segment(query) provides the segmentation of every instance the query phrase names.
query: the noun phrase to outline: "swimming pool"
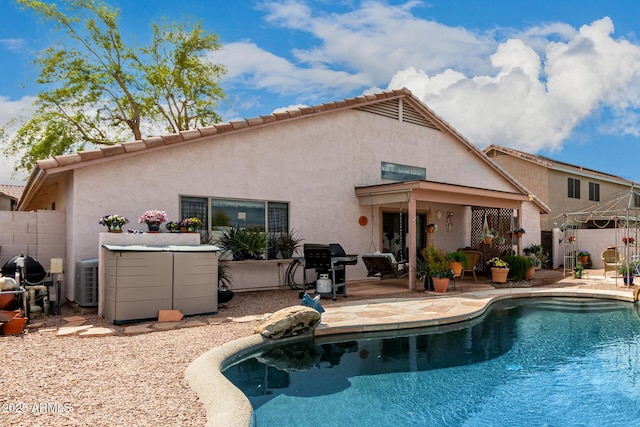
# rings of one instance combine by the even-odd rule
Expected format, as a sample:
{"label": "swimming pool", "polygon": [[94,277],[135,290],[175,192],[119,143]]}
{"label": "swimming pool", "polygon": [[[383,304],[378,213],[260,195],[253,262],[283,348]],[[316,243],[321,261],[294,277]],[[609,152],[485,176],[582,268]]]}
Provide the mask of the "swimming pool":
{"label": "swimming pool", "polygon": [[418,334],[399,337],[326,342],[305,341],[284,347],[277,347],[225,370],[223,374],[247,395],[254,407],[256,426],[449,426],[598,425],[618,426],[640,425],[640,320],[636,305],[610,300],[562,298],[528,298],[496,302],[480,319],[445,330],[423,330]]}

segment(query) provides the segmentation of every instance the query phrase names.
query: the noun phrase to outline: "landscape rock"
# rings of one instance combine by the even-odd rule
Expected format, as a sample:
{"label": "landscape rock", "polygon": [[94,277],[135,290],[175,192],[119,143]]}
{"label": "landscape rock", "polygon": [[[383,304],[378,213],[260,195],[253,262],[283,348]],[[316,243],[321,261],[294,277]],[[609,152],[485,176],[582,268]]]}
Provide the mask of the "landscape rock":
{"label": "landscape rock", "polygon": [[312,331],[316,328],[320,321],[321,314],[314,309],[302,306],[291,306],[275,312],[255,327],[254,332],[260,334],[265,337],[276,340],[301,335]]}

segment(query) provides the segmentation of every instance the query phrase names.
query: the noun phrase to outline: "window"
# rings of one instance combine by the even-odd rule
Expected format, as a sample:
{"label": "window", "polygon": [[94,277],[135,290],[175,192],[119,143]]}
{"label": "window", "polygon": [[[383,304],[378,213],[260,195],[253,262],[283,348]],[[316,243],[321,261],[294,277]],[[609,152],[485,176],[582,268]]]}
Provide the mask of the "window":
{"label": "window", "polygon": [[580,199],[580,180],[578,179],[572,178],[568,178],[568,197],[571,198]]}
{"label": "window", "polygon": [[398,181],[421,180],[426,180],[426,169],[421,167],[403,165],[386,162],[381,162],[381,177],[382,179]]}
{"label": "window", "polygon": [[203,224],[202,228],[206,228],[207,223],[208,219],[208,204],[206,198],[182,197],[181,200],[181,215],[180,219],[185,218],[197,217],[201,220]]}
{"label": "window", "polygon": [[600,201],[600,185],[597,183],[589,182],[589,200],[592,201]]}
{"label": "window", "polygon": [[288,220],[289,215],[288,208],[288,203],[257,200],[229,199],[188,197],[184,196],[181,199],[181,218],[196,216],[203,221],[203,229],[217,231],[233,226],[246,227],[257,227],[270,233],[277,233],[289,231]]}

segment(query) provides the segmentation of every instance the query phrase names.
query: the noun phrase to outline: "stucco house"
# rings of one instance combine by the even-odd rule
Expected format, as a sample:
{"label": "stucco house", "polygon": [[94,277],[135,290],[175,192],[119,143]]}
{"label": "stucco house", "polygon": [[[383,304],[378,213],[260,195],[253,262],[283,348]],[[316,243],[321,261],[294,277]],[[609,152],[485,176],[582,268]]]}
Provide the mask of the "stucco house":
{"label": "stucco house", "polygon": [[[204,220],[203,230],[216,230],[220,216],[236,225],[258,225],[270,233],[295,229],[306,243],[340,243],[348,254],[361,254],[377,251],[406,252],[412,267],[419,249],[430,243],[448,252],[465,246],[478,247],[483,227],[488,226],[503,234],[516,225],[528,230],[524,237],[507,243],[518,250],[538,240],[541,214],[548,214],[548,208],[526,188],[405,89],[361,96],[334,102],[115,145],[39,161],[29,179],[19,206],[20,211],[50,209],[66,211],[66,237],[65,278],[74,278],[75,261],[98,257],[98,234],[106,230],[97,221],[107,213],[117,213],[131,219],[127,227],[141,229],[136,220],[147,209],[165,210],[172,221],[195,215]],[[366,268],[360,263],[346,270],[349,279],[366,278]],[[262,279],[262,288],[283,286],[275,279]],[[437,223],[437,233],[425,234],[426,223]],[[73,301],[73,286],[66,285],[66,297]],[[415,274],[410,274],[409,287],[416,288]],[[282,266],[282,260],[256,261]],[[236,289],[243,290],[243,283],[236,283]]]}
{"label": "stucco house", "polygon": [[[483,150],[489,157],[507,171],[530,190],[539,199],[550,208],[550,212],[541,215],[541,230],[545,232],[550,231],[562,224],[562,214],[579,211],[629,193],[632,188],[639,189],[640,184],[614,175],[563,162],[557,161],[543,156],[522,152],[511,148],[494,145],[490,145]],[[580,228],[602,228],[607,226],[607,218],[599,224],[593,223],[599,219],[594,217],[581,223],[575,225]],[[640,198],[634,198],[635,207],[640,207]],[[609,226],[613,227],[612,222]]]}
{"label": "stucco house", "polygon": [[0,185],[0,211],[14,211],[17,209],[18,201],[21,195],[24,188],[23,186],[11,185]]}

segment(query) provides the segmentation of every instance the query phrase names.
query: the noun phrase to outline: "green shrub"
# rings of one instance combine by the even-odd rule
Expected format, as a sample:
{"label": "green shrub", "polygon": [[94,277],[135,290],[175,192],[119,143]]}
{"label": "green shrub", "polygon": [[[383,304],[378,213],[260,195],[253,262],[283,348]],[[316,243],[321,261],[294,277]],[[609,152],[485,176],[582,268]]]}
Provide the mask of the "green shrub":
{"label": "green shrub", "polygon": [[508,279],[512,281],[519,281],[523,280],[525,271],[531,266],[531,262],[527,257],[521,256],[503,256],[505,257],[500,257],[508,263],[510,267]]}

